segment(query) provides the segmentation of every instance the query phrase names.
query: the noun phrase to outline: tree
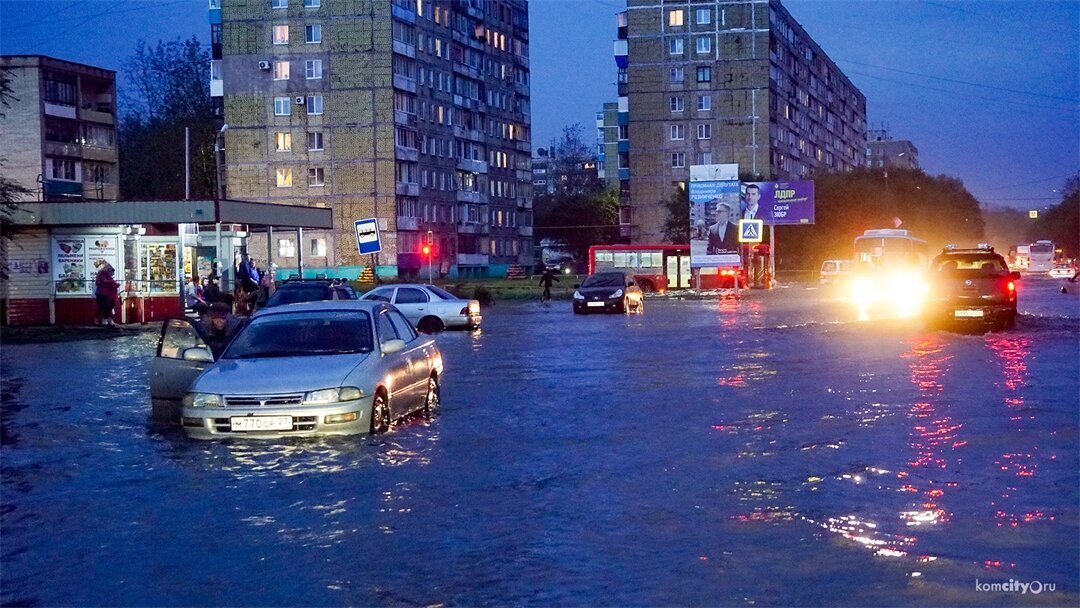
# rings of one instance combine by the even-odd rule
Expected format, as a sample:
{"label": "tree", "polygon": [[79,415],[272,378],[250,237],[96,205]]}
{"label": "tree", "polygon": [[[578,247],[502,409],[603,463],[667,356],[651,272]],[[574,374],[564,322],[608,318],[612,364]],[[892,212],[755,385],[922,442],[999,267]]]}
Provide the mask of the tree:
{"label": "tree", "polygon": [[676,187],[670,198],[663,203],[667,213],[664,228],[665,237],[669,242],[680,244],[690,242],[690,210],[689,193],[686,188]]}
{"label": "tree", "polygon": [[124,198],[130,200],[184,198],[184,129],[191,129],[192,197],[209,199],[217,191],[213,148],[217,125],[209,92],[210,56],[196,38],[187,40],[159,41],[153,48],[140,39],[134,55],[124,63],[123,70],[129,85],[121,91],[121,125],[119,135],[120,189]]}
{"label": "tree", "polygon": [[[12,239],[17,231],[13,218],[17,208],[17,202],[31,197],[32,191],[0,173],[0,232],[4,240],[0,244],[0,250],[3,254],[3,262],[0,266],[0,278],[8,279],[6,252],[7,248],[7,240]],[[10,68],[0,68],[0,118],[6,118],[6,113],[2,108],[10,108],[10,101],[18,101],[14,94],[11,84],[12,74]],[[0,158],[0,172],[6,159]]]}
{"label": "tree", "polygon": [[1031,242],[1042,239],[1052,240],[1056,246],[1062,248],[1062,253],[1065,257],[1075,259],[1080,257],[1080,173],[1067,179],[1062,189],[1063,195],[1061,202],[1042,213],[1027,234],[1027,240]]}

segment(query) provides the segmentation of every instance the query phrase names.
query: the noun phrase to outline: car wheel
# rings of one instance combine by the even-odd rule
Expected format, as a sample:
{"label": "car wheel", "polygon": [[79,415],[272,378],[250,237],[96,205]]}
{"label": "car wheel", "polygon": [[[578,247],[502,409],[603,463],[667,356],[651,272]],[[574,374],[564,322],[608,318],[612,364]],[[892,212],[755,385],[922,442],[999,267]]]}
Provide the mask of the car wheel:
{"label": "car wheel", "polygon": [[376,394],[373,403],[371,416],[370,433],[374,434],[386,432],[389,428],[390,424],[390,414],[388,400],[382,392]]}
{"label": "car wheel", "polygon": [[435,317],[426,317],[421,319],[417,326],[419,332],[429,334],[434,334],[443,331],[444,325],[441,320]]}
{"label": "car wheel", "polygon": [[1016,318],[1017,314],[1016,311],[1011,311],[1008,315],[1005,320],[1004,324],[1004,328],[1009,329],[1014,329],[1016,326]]}
{"label": "car wheel", "polygon": [[425,416],[429,416],[438,411],[441,404],[440,395],[440,388],[438,380],[436,376],[432,375],[429,379],[428,387],[422,411]]}

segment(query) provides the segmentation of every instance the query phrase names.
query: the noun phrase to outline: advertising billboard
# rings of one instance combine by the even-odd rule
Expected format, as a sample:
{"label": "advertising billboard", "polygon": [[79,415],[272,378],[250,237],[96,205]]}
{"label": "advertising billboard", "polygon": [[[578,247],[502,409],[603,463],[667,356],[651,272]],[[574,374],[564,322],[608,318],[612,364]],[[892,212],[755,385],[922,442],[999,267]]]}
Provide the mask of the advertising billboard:
{"label": "advertising billboard", "polygon": [[746,182],[741,185],[742,195],[740,205],[741,219],[761,219],[767,224],[777,225],[796,224],[814,224],[814,182],[809,180],[803,181],[775,182]]}
{"label": "advertising billboard", "polygon": [[689,198],[690,202],[690,255],[692,268],[731,266],[740,265],[738,225],[740,205],[740,188],[737,163],[714,165],[695,165],[690,168]]}

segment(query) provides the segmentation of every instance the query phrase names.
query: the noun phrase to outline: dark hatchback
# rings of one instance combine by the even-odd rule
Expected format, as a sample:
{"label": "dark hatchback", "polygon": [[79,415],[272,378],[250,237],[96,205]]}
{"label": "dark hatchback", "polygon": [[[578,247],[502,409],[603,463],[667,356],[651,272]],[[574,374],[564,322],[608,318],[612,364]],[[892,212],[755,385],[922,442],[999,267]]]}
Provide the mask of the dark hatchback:
{"label": "dark hatchback", "polygon": [[1006,260],[991,247],[981,246],[975,249],[962,249],[946,248],[931,263],[928,274],[928,289],[927,302],[924,311],[927,321],[936,326],[1012,327],[1017,313],[1017,296],[1020,274],[1009,270]]}
{"label": "dark hatchback", "polygon": [[602,272],[587,276],[580,286],[575,286],[576,290],[573,295],[573,313],[578,314],[593,312],[607,312],[624,313],[632,303],[639,304],[641,300],[641,291],[639,287],[635,286],[634,282],[621,272]]}
{"label": "dark hatchback", "polygon": [[332,300],[357,300],[358,296],[353,288],[347,284],[337,282],[331,279],[293,279],[285,282],[279,286],[263,308],[270,308],[281,305],[304,302]]}

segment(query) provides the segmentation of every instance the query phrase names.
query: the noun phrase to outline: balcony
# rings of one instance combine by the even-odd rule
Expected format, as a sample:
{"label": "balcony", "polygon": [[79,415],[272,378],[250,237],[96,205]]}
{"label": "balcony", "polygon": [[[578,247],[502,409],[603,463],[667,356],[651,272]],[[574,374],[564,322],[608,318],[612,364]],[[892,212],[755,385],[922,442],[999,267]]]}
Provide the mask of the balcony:
{"label": "balcony", "polygon": [[210,80],[209,84],[209,88],[211,97],[223,97],[223,81],[219,79],[214,80]]}
{"label": "balcony", "polygon": [[417,120],[415,114],[410,114],[400,110],[394,110],[394,120],[395,124],[405,126],[416,126]]}
{"label": "balcony", "polygon": [[111,163],[116,163],[118,159],[117,151],[115,147],[107,148],[88,146],[82,146],[82,159],[89,161]]}
{"label": "balcony", "polygon": [[458,233],[461,234],[484,235],[489,234],[490,230],[489,224],[470,222],[458,222]]}
{"label": "balcony", "polygon": [[466,64],[455,61],[453,64],[453,72],[460,75],[466,76],[470,78],[478,80],[483,79],[480,71]]}
{"label": "balcony", "polygon": [[456,166],[457,169],[463,171],[480,174],[484,174],[488,173],[488,165],[486,162],[482,161],[466,159],[459,159]]}
{"label": "balcony", "polygon": [[420,192],[420,183],[395,182],[395,191],[396,195],[418,197]]}
{"label": "balcony", "polygon": [[59,104],[46,101],[44,104],[44,112],[46,115],[71,119],[76,119],[76,107],[72,105]]}
{"label": "balcony", "polygon": [[519,236],[525,236],[529,237],[533,236],[533,226],[518,226],[518,232]]}
{"label": "balcony", "polygon": [[397,89],[413,93],[417,93],[417,85],[415,79],[395,74],[393,77],[393,87]]}
{"label": "balcony", "polygon": [[419,230],[420,219],[417,217],[411,217],[397,216],[396,221],[396,226],[398,230]]}
{"label": "balcony", "polygon": [[82,158],[83,154],[83,148],[80,144],[74,143],[65,143],[48,141],[44,141],[44,156],[57,157]]}
{"label": "balcony", "polygon": [[398,145],[395,145],[395,156],[396,160],[411,161],[415,162],[418,161],[419,151],[415,148],[410,148]]}
{"label": "balcony", "polygon": [[456,201],[460,203],[487,204],[487,196],[479,192],[460,190],[456,191]]}
{"label": "balcony", "polygon": [[58,180],[45,180],[43,185],[44,189],[44,198],[48,201],[78,200],[82,199],[83,193],[83,184],[79,182],[73,182]]}
{"label": "balcony", "polygon": [[474,129],[470,129],[460,126],[454,125],[454,134],[456,138],[472,141],[482,142],[484,140],[484,136],[481,131]]}
{"label": "balcony", "polygon": [[460,266],[489,266],[489,256],[485,254],[473,254],[457,253],[457,264]]}
{"label": "balcony", "polygon": [[416,15],[413,11],[392,3],[391,8],[392,17],[403,22],[413,24],[416,22]]}
{"label": "balcony", "polygon": [[415,58],[416,54],[415,46],[394,39],[393,44],[393,52],[397,54],[412,58]]}

